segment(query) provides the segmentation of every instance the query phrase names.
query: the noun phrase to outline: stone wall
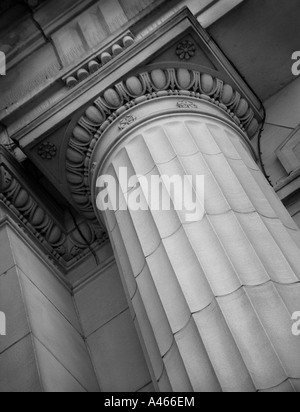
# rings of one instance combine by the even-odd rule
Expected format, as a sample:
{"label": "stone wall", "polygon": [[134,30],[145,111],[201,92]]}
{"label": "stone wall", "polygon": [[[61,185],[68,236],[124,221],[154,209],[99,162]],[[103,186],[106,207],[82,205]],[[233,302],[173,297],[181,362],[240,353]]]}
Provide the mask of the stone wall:
{"label": "stone wall", "polygon": [[55,391],[70,392],[99,391],[99,387],[88,351],[84,341],[81,326],[78,319],[70,288],[59,278],[59,274],[47,259],[43,257],[34,244],[20,232],[1,206],[0,241],[1,245],[0,256],[0,310],[5,313],[7,320],[7,335],[0,338],[0,392]]}
{"label": "stone wall", "polygon": [[87,342],[99,381],[101,389],[105,392],[131,392],[153,390],[152,381],[132,317],[132,312],[129,307],[116,263],[113,258],[109,264],[100,271],[99,270],[83,285],[75,289],[75,299],[82,324],[85,338]]}
{"label": "stone wall", "polygon": [[[7,324],[6,336],[0,336],[0,392],[63,392],[136,391],[153,390],[151,377],[135,327],[133,319],[114,259],[110,256],[109,264],[101,268],[91,264],[92,259],[77,269],[77,286],[74,291],[71,283],[61,274],[28,236],[23,234],[10,216],[4,205],[0,205],[0,312],[5,313]],[[99,257],[104,259],[104,253],[111,254],[103,248]],[[75,281],[76,273],[70,273],[70,280]]]}

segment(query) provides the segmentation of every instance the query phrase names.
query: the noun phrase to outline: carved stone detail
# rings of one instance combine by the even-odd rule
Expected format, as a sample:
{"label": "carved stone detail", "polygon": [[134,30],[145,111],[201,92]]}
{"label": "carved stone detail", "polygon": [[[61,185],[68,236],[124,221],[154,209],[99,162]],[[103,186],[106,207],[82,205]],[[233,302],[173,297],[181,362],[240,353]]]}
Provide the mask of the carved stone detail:
{"label": "carved stone detail", "polygon": [[39,195],[35,195],[35,191],[24,178],[24,171],[19,166],[13,157],[4,148],[0,148],[0,202],[3,202],[17,220],[20,225],[28,232],[32,234],[47,252],[52,259],[67,269],[75,262],[81,259],[91,252],[87,244],[96,246],[108,242],[108,236],[101,228],[93,226],[91,223],[84,221],[79,222],[80,232],[84,234],[84,240],[76,228],[68,231],[50,209],[40,200]]}
{"label": "carved stone detail", "polygon": [[87,78],[91,75],[98,71],[101,67],[105,65],[115,58],[134,43],[134,37],[131,32],[127,32],[119,38],[114,41],[114,43],[107,47],[103,50],[98,52],[80,66],[70,72],[63,78],[68,88],[72,88],[76,86]]}
{"label": "carved stone detail", "polygon": [[187,61],[194,57],[196,53],[196,47],[194,43],[190,41],[184,41],[179,44],[178,45],[176,49],[176,54],[180,59],[181,60]]}
{"label": "carved stone detail", "polygon": [[38,153],[41,158],[45,160],[51,160],[56,156],[57,152],[57,148],[55,144],[48,141],[47,142],[43,142],[39,147],[38,149]]}
{"label": "carved stone detail", "polygon": [[47,242],[53,255],[57,258],[56,249],[61,248],[65,241],[65,235],[61,229],[42,206],[35,200],[30,193],[11,173],[4,165],[0,165],[0,179],[1,183],[0,188],[0,199],[7,205],[29,230],[33,234],[40,240]]}
{"label": "carved stone detail", "polygon": [[198,107],[194,102],[190,101],[183,101],[185,100],[178,102],[177,105],[179,108],[186,109],[197,109]]}
{"label": "carved stone detail", "polygon": [[91,201],[91,191],[89,185],[89,164],[95,144],[112,122],[130,109],[148,100],[168,96],[183,96],[185,99],[191,97],[214,104],[227,113],[238,126],[252,138],[259,129],[259,124],[248,102],[236,91],[232,87],[221,80],[210,75],[193,70],[169,68],[164,70],[160,69],[141,73],[117,84],[103,93],[86,111],[77,124],[69,141],[66,166],[67,172],[67,177],[73,198],[79,210],[89,219],[95,219],[93,207]]}
{"label": "carved stone detail", "polygon": [[129,115],[127,116],[123,119],[120,121],[119,128],[120,130],[124,130],[125,129],[137,120],[136,117],[132,116],[133,115]]}

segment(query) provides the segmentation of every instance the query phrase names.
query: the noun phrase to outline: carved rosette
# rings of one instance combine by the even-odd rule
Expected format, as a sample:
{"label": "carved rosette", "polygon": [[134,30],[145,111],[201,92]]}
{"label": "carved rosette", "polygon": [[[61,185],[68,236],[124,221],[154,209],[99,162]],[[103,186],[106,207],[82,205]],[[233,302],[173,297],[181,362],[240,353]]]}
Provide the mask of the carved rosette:
{"label": "carved rosette", "polygon": [[169,68],[164,70],[158,69],[148,72],[143,72],[136,76],[131,76],[126,80],[105,91],[86,111],[79,121],[69,142],[67,153],[67,177],[73,198],[79,210],[89,219],[95,219],[91,198],[91,191],[89,185],[89,171],[91,155],[98,140],[113,121],[130,109],[148,100],[168,96],[183,96],[184,100],[181,104],[186,108],[189,104],[187,99],[191,97],[209,102],[217,106],[231,117],[232,121],[252,138],[258,132],[259,124],[252,109],[246,100],[228,84],[219,79],[198,71],[179,68]]}
{"label": "carved rosette", "polygon": [[181,59],[179,60],[187,61],[194,57],[196,53],[196,47],[194,43],[190,41],[183,41],[178,45],[176,51],[176,55]]}
{"label": "carved rosette", "polygon": [[38,151],[38,153],[41,158],[45,160],[51,160],[56,156],[57,152],[57,148],[54,143],[47,141],[48,142],[44,142],[39,146]]}

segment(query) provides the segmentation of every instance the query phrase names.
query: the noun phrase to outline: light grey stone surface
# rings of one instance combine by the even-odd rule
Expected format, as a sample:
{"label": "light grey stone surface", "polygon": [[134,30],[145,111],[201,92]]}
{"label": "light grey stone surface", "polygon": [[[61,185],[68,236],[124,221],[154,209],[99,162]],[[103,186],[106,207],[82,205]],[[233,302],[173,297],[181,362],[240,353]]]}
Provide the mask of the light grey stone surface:
{"label": "light grey stone surface", "polygon": [[99,391],[99,387],[96,379],[91,361],[83,338],[75,328],[31,282],[24,276],[24,275],[21,277],[23,291],[33,334],[57,359],[88,391],[95,392]]}
{"label": "light grey stone surface", "polygon": [[42,392],[43,390],[36,362],[35,352],[31,336],[29,335],[15,344],[3,353],[0,356],[0,392],[3,393],[22,392],[26,393],[31,392]]}
{"label": "light grey stone surface", "polygon": [[85,335],[87,337],[125,310],[128,306],[124,290],[116,264],[114,264],[93,281],[89,283],[75,295],[75,298]]}
{"label": "light grey stone surface", "polygon": [[8,235],[8,230],[6,226],[2,226],[0,229],[0,246],[1,244],[0,253],[0,275],[4,274],[5,273],[15,265],[15,262],[13,254],[11,249],[9,236]]}
{"label": "light grey stone surface", "polygon": [[151,378],[149,372],[132,320],[129,309],[112,321],[105,325],[88,338],[88,343],[91,350],[93,360],[102,392],[135,392],[148,383]]}
{"label": "light grey stone surface", "polygon": [[0,276],[0,311],[5,313],[6,319],[6,336],[0,336],[0,358],[2,352],[29,334],[30,330],[29,322],[27,316],[26,308],[21,289],[17,268],[16,267],[6,272],[4,275]]}
{"label": "light grey stone surface", "polygon": [[72,299],[70,291],[63,283],[59,281],[54,272],[47,263],[43,262],[23,240],[17,236],[15,232],[9,229],[9,240],[13,253],[13,255],[17,265],[26,276],[53,304],[70,322],[80,333],[80,327],[73,300]]}
{"label": "light grey stone surface", "polygon": [[61,363],[48,351],[44,345],[39,342],[36,338],[33,338],[38,362],[41,379],[43,386],[45,392],[60,393],[65,393],[76,392],[74,393],[87,392],[83,387]]}

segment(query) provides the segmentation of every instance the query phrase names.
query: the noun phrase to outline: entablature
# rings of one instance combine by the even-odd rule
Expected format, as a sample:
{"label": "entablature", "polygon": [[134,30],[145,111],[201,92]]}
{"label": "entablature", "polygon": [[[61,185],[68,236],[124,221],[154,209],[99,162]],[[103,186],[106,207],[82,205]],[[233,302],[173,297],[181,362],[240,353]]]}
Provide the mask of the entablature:
{"label": "entablature", "polygon": [[[28,234],[33,237],[46,255],[65,273],[69,271],[90,253],[92,248],[94,249],[108,242],[107,234],[99,227],[92,225],[84,220],[74,216],[74,212],[62,208],[38,185],[32,181],[32,178],[26,177],[26,172],[8,151],[4,147],[0,147],[0,200],[6,207],[9,213],[21,228]],[[72,219],[72,215],[76,221],[76,226]]]}
{"label": "entablature", "polygon": [[[60,97],[59,101],[54,101],[33,121],[14,134],[13,138],[31,160],[70,203],[87,218],[93,220],[87,169],[94,139],[100,137],[97,131],[111,119],[115,118],[132,104],[138,104],[138,99],[156,93],[167,92],[206,99],[222,108],[248,135],[249,140],[256,134],[263,119],[263,110],[259,101],[247,84],[187,8],[184,8],[145,36],[137,39],[127,31],[105,50],[101,50],[100,57],[109,53],[110,58],[94,71],[96,55],[90,60],[86,60],[76,67],[76,71],[65,73],[57,83]],[[153,74],[163,79],[153,82]]]}

